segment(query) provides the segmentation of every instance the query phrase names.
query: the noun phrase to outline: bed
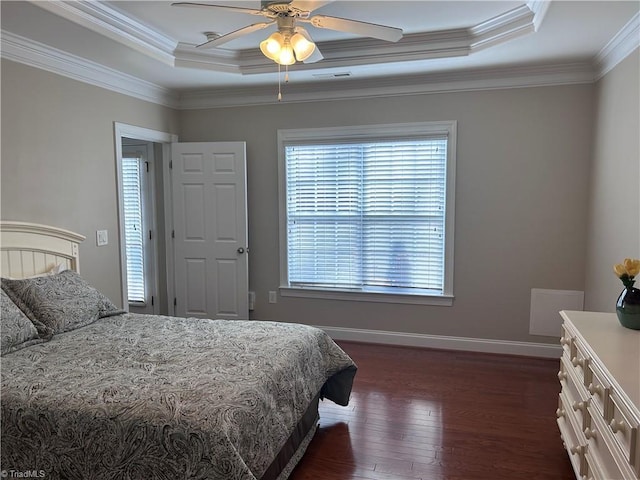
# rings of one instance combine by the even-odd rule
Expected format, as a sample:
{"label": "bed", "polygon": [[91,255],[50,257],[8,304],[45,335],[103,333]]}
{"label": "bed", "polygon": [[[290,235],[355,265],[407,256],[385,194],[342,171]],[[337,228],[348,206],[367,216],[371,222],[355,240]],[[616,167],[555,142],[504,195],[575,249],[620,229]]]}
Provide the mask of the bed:
{"label": "bed", "polygon": [[2,471],[54,479],[133,479],[286,480],[304,453],[318,425],[318,403],[322,398],[347,406],[357,365],[320,329],[298,324],[259,321],[215,320],[124,313],[80,276],[78,246],[84,237],[65,230],[42,225],[4,221],[0,223],[2,272],[1,447]]}

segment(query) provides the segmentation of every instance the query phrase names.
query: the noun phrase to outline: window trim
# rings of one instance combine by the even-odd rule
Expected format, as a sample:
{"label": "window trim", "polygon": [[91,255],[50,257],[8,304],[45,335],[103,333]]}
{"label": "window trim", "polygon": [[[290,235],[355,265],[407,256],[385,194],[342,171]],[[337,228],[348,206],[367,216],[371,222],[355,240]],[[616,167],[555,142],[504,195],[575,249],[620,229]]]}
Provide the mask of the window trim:
{"label": "window trim", "polygon": [[[452,306],[453,302],[454,236],[455,216],[455,189],[457,121],[437,121],[435,122],[424,122],[302,129],[282,129],[278,131],[279,247],[280,265],[280,282],[279,291],[282,296],[342,300]],[[382,292],[364,292],[341,289],[326,289],[303,287],[292,287],[288,285],[286,197],[286,169],[285,146],[297,142],[321,142],[343,141],[349,139],[376,140],[381,138],[402,139],[412,138],[429,135],[446,135],[448,139],[447,144],[445,225],[444,284],[443,294],[434,295]]]}

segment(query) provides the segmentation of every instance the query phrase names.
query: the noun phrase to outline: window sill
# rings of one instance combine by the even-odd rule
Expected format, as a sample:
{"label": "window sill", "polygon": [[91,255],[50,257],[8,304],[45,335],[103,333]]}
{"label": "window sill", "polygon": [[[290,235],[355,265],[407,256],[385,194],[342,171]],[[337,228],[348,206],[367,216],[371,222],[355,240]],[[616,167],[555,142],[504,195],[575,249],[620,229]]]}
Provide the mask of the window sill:
{"label": "window sill", "polygon": [[361,292],[333,289],[299,288],[295,287],[281,286],[279,289],[281,297],[292,297],[355,301],[383,303],[410,304],[419,305],[452,306],[454,297],[453,295],[430,295],[408,294],[397,294],[378,292]]}

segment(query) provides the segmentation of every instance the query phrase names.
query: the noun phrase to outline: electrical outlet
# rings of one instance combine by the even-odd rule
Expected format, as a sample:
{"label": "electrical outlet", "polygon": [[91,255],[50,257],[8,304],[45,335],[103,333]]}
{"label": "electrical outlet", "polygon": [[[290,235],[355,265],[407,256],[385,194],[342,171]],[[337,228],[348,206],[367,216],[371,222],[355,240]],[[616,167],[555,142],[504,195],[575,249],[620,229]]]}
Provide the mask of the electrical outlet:
{"label": "electrical outlet", "polygon": [[100,230],[96,231],[96,242],[97,246],[104,246],[108,244],[108,234],[107,230]]}
{"label": "electrical outlet", "polygon": [[273,304],[277,303],[277,295],[275,291],[269,291],[269,303]]}

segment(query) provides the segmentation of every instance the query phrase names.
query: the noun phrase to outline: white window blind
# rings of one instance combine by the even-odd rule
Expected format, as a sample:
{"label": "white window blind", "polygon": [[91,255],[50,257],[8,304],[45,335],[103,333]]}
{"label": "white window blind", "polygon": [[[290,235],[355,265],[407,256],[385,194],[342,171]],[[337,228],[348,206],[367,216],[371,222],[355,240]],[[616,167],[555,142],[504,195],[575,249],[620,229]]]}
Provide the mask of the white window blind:
{"label": "white window blind", "polygon": [[128,303],[145,302],[144,248],[143,214],[141,192],[142,185],[141,173],[142,163],[139,158],[122,158],[123,191],[127,272]]}
{"label": "white window blind", "polygon": [[307,287],[376,292],[442,295],[444,291],[447,151],[447,135],[379,141],[299,142],[285,145],[287,261],[288,283],[290,287]]}

